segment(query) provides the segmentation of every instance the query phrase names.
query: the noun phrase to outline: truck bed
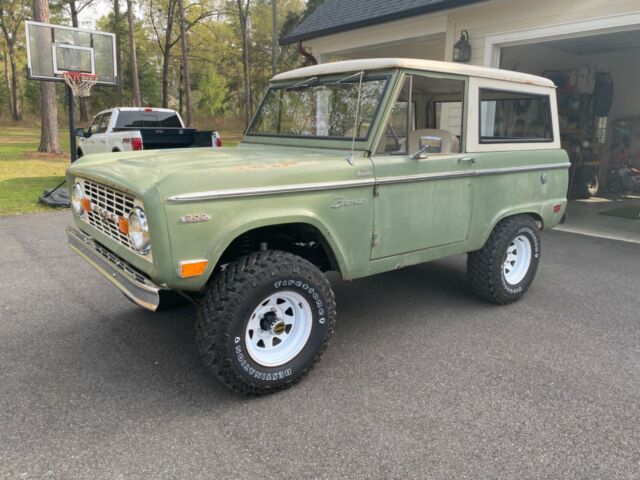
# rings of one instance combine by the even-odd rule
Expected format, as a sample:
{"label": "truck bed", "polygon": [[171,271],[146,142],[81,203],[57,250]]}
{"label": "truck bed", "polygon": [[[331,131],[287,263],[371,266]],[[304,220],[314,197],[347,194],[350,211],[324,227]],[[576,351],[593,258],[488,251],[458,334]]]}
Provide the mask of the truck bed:
{"label": "truck bed", "polygon": [[125,127],[123,128],[114,128],[112,132],[140,131],[143,142],[143,146],[144,150],[159,149],[197,147],[212,147],[212,131],[199,131],[193,128],[154,128]]}

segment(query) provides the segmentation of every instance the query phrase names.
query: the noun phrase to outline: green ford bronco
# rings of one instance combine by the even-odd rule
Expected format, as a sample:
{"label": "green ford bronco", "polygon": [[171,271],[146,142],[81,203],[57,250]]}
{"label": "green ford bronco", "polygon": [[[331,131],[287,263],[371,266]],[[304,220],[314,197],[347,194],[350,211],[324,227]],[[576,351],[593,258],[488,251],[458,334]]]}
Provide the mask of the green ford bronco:
{"label": "green ford bronco", "polygon": [[560,144],[555,88],[550,80],[525,74],[457,64],[412,59],[368,59],[317,65],[275,75],[239,146],[233,147],[95,154],[83,157],[67,169],[75,226],[67,231],[70,246],[135,303],[152,311],[160,308],[169,294],[189,299],[197,306],[196,339],[203,362],[219,380],[239,393],[256,395],[284,389],[302,378],[318,360],[334,329],[336,314],[335,296],[323,272],[332,271],[349,280],[467,252],[468,277],[473,290],[483,299],[503,305],[521,298],[533,281],[541,254],[540,230],[560,224],[565,210],[569,161]]}

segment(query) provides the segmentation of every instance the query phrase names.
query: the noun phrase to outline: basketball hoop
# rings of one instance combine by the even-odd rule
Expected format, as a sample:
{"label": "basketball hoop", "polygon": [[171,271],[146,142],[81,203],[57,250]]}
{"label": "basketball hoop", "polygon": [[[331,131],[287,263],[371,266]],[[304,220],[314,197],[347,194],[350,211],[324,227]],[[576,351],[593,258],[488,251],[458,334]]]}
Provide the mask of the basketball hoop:
{"label": "basketball hoop", "polygon": [[91,88],[97,83],[97,75],[86,73],[70,71],[64,72],[63,76],[66,83],[72,90],[74,97],[90,97]]}

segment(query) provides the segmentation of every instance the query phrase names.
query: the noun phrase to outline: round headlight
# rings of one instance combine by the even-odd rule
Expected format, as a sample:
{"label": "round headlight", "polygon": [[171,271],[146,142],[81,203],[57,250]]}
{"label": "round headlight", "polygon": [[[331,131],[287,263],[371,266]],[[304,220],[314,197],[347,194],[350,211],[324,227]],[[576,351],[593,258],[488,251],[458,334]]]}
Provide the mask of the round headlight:
{"label": "round headlight", "polygon": [[139,253],[146,256],[150,251],[151,248],[149,232],[146,216],[144,210],[139,207],[135,207],[130,213],[128,219],[128,233],[129,239],[134,249]]}
{"label": "round headlight", "polygon": [[81,183],[76,182],[72,189],[71,201],[73,210],[76,215],[81,216],[85,213],[83,207],[82,202],[84,198],[84,192]]}

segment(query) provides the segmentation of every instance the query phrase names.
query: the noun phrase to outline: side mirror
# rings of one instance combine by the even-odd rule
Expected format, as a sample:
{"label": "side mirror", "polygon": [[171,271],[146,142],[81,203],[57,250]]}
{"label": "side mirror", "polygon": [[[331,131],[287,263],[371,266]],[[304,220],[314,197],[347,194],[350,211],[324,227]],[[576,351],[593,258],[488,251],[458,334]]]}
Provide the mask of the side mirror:
{"label": "side mirror", "polygon": [[82,138],[83,138],[87,135],[85,135],[85,130],[82,128],[76,128],[75,133],[76,136]]}
{"label": "side mirror", "polygon": [[442,149],[442,137],[431,135],[426,136],[421,136],[419,140],[419,148],[417,152],[410,157],[415,160],[423,158],[426,158],[427,154],[434,153],[441,153]]}

